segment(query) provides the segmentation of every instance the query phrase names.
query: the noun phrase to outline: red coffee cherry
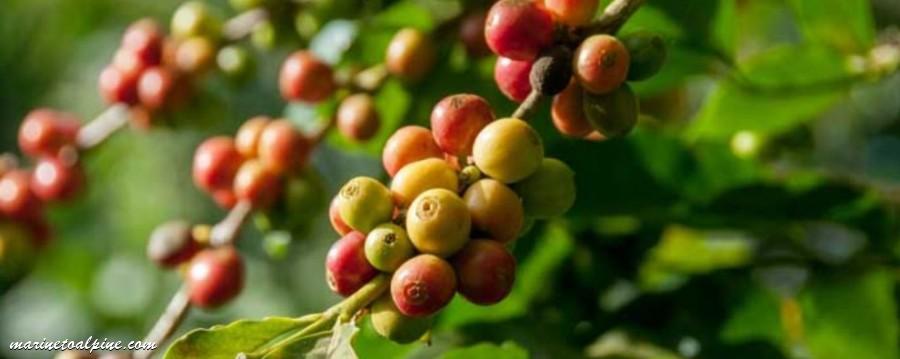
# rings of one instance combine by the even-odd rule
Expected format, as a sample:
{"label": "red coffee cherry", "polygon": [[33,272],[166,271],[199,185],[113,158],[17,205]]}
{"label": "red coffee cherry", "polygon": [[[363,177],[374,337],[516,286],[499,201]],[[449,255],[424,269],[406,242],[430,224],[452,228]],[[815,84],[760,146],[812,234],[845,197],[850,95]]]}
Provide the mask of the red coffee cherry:
{"label": "red coffee cherry", "polygon": [[468,14],[461,20],[459,31],[459,36],[469,56],[478,58],[486,56],[490,53],[490,49],[487,44],[485,38],[485,33],[486,11],[479,10]]}
{"label": "red coffee cherry", "polygon": [[406,316],[415,317],[424,317],[435,313],[447,305],[452,298],[457,286],[457,279],[453,269],[446,261],[436,256],[428,254],[422,254],[410,259],[400,266],[394,274],[391,281],[391,296],[399,311]]}
{"label": "red coffee cherry", "polygon": [[214,202],[221,208],[226,209],[230,209],[234,207],[237,203],[238,199],[234,192],[233,188],[221,188],[210,192]]}
{"label": "red coffee cherry", "polygon": [[347,225],[343,220],[340,215],[340,208],[339,197],[335,196],[332,200],[329,206],[329,219],[331,224],[333,228],[338,234],[343,236],[352,231],[352,228]]}
{"label": "red coffee cherry", "polygon": [[186,274],[185,281],[189,289],[189,297],[192,304],[202,308],[214,308],[223,305],[237,296],[243,288],[244,282],[244,264],[239,252],[231,245],[222,247],[201,250],[192,260]]}
{"label": "red coffee cherry", "polygon": [[524,222],[524,212],[522,203],[517,194],[503,183],[493,179],[481,179],[470,186],[464,194],[463,198],[471,215],[473,228],[486,234],[491,238],[503,243],[509,243],[516,239]]}
{"label": "red coffee cherry", "polygon": [[34,217],[27,219],[24,223],[32,237],[32,241],[36,247],[43,248],[51,242],[53,238],[52,230],[46,219],[41,212]]}
{"label": "red coffee cherry", "polygon": [[151,66],[150,64],[144,63],[142,59],[138,57],[136,53],[130,51],[125,49],[118,49],[113,57],[112,66],[119,70],[123,77],[130,78],[139,78],[144,70]]}
{"label": "red coffee cherry", "polygon": [[444,152],[459,156],[467,156],[471,154],[474,141],[476,136],[484,127],[495,119],[493,112],[489,104],[482,97],[471,94],[458,94],[445,97],[435,106],[431,114],[430,121],[435,141]]}
{"label": "red coffee cherry", "polygon": [[427,158],[442,158],[443,154],[441,150],[435,142],[431,132],[426,128],[419,126],[406,126],[399,129],[389,138],[385,144],[382,155],[382,159],[383,165],[388,174],[393,177],[399,170],[408,164]]}
{"label": "red coffee cherry", "polygon": [[412,81],[416,81],[422,79],[431,69],[434,64],[436,56],[435,49],[427,35],[419,30],[412,28],[404,28],[397,32],[391,40],[386,51],[385,64],[387,68],[388,72],[405,80]]}
{"label": "red coffee cherry", "polygon": [[188,38],[178,44],[175,50],[174,59],[176,68],[187,74],[200,74],[211,68],[214,63],[216,54],[216,46],[210,38],[197,36]]}
{"label": "red coffee cherry", "polygon": [[172,268],[188,261],[201,249],[200,245],[194,240],[191,225],[185,221],[177,220],[164,223],[156,227],[150,236],[147,249],[147,257],[158,265],[165,268]]}
{"label": "red coffee cherry", "polygon": [[118,103],[122,103],[132,105],[137,102],[137,78],[133,76],[129,77],[115,66],[109,65],[101,71],[99,79],[99,91],[104,100],[111,104]]}
{"label": "red coffee cherry", "polygon": [[138,96],[142,105],[149,110],[158,110],[171,105],[176,98],[176,94],[179,86],[175,73],[163,67],[151,67],[144,71],[139,80],[138,85]]}
{"label": "red coffee cherry", "polygon": [[493,52],[500,56],[522,61],[532,61],[542,49],[550,45],[553,40],[554,27],[551,15],[534,1],[528,0],[500,0],[493,5],[488,13],[485,28],[485,34],[486,42]]}
{"label": "red coffee cherry", "polygon": [[251,159],[244,162],[237,172],[234,178],[234,193],[239,201],[246,201],[252,204],[254,208],[262,208],[267,207],[273,203],[277,199],[281,188],[278,176],[269,170],[258,160]]}
{"label": "red coffee cherry", "polygon": [[24,154],[32,156],[56,156],[63,146],[74,145],[81,123],[74,116],[41,107],[28,113],[19,128],[18,139],[19,146]]}
{"label": "red coffee cherry", "polygon": [[30,189],[39,198],[45,201],[60,201],[70,199],[80,191],[84,184],[84,174],[78,162],[69,163],[61,158],[51,157],[44,157],[37,162],[31,177]]}
{"label": "red coffee cherry", "polygon": [[428,330],[432,327],[434,320],[434,316],[428,316],[416,318],[409,317],[401,313],[394,303],[390,294],[386,294],[375,301],[371,307],[371,318],[373,329],[381,336],[400,344],[406,344],[411,343],[423,337]]}
{"label": "red coffee cherry", "polygon": [[508,98],[516,102],[520,102],[524,101],[532,90],[530,79],[530,74],[533,64],[531,61],[518,61],[503,57],[499,57],[495,65],[494,72],[494,78],[497,85],[501,92]]}
{"label": "red coffee cherry", "polygon": [[336,293],[345,297],[352,294],[377,275],[378,271],[366,260],[364,248],[366,235],[355,231],[349,233],[334,243],[329,250],[326,259],[326,278],[329,288]]}
{"label": "red coffee cherry", "polygon": [[323,62],[310,52],[306,51],[297,51],[290,55],[283,64],[280,71],[279,80],[280,90],[283,98],[288,101],[319,102],[324,100],[331,96],[336,89],[331,66]]}
{"label": "red coffee cherry", "polygon": [[451,261],[458,277],[458,292],[474,304],[487,305],[498,303],[511,292],[515,280],[516,260],[501,243],[493,240],[475,239],[469,242]]}
{"label": "red coffee cherry", "polygon": [[150,18],[145,18],[134,22],[125,30],[120,47],[134,54],[144,63],[148,65],[157,65],[161,62],[162,52],[162,44],[164,36],[159,24]]}
{"label": "red coffee cherry", "polygon": [[277,175],[298,170],[306,165],[312,146],[309,140],[286,119],[278,119],[267,124],[260,135],[257,150],[257,155],[260,161],[268,170]]}
{"label": "red coffee cherry", "polygon": [[231,189],[234,178],[243,160],[241,156],[237,151],[234,142],[231,138],[224,136],[217,136],[206,140],[201,145],[197,147],[193,160],[193,176],[195,184],[200,188],[210,192],[224,188]]}
{"label": "red coffee cherry", "polygon": [[599,4],[599,0],[544,0],[544,4],[546,8],[554,17],[557,21],[569,26],[575,27],[587,25],[594,18]]}
{"label": "red coffee cherry", "polygon": [[453,254],[463,247],[469,238],[472,222],[471,216],[465,202],[454,192],[439,188],[426,191],[417,197],[410,206],[406,218],[406,227],[409,239],[419,252],[433,254],[442,257],[447,257]]}
{"label": "red coffee cherry", "polygon": [[630,59],[629,53],[623,44],[613,36],[602,34],[587,37],[577,49],[573,58],[573,66],[577,79],[586,90],[596,94],[604,94],[612,92],[624,82],[628,74]]}
{"label": "red coffee cherry", "polygon": [[380,120],[379,115],[375,107],[374,99],[368,94],[360,93],[349,96],[341,102],[336,115],[337,126],[342,135],[354,141],[365,141],[371,139],[377,132],[380,126]]}
{"label": "red coffee cherry", "polygon": [[449,190],[453,192],[457,192],[459,182],[458,177],[454,169],[444,160],[433,158],[430,158],[412,163],[402,168],[393,179],[390,186],[393,197],[398,206],[402,208],[407,208],[414,199],[426,190],[437,188],[441,188]]}
{"label": "red coffee cherry", "polygon": [[593,126],[589,123],[583,110],[582,94],[583,90],[577,81],[570,81],[568,87],[559,94],[553,98],[551,109],[551,115],[554,125],[559,132],[567,136],[581,138],[590,134],[593,130]]}
{"label": "red coffee cherry", "polygon": [[3,175],[0,179],[0,214],[16,219],[25,220],[40,217],[42,209],[42,203],[33,193],[30,188],[31,176],[30,172],[23,170],[11,170]]}
{"label": "red coffee cherry", "polygon": [[246,158],[253,158],[257,156],[258,145],[264,128],[271,122],[271,118],[264,116],[257,116],[245,121],[238,130],[235,136],[235,144],[238,151]]}

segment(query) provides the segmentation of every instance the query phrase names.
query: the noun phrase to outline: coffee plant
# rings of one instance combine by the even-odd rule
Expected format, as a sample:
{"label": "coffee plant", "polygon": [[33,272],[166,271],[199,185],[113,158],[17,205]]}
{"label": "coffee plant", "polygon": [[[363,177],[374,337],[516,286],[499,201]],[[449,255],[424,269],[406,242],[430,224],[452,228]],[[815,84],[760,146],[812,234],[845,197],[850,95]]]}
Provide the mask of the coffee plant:
{"label": "coffee plant", "polygon": [[[0,90],[4,153],[0,157],[0,329],[9,357],[104,358],[782,358],[891,358],[900,356],[895,275],[898,263],[897,122],[900,117],[900,5],[884,0],[702,0],[698,2],[626,0],[335,0],[123,1],[13,0],[0,15],[0,63],[12,71]],[[71,339],[79,335],[156,343],[155,349],[62,347],[52,351],[17,351],[14,342]]]}

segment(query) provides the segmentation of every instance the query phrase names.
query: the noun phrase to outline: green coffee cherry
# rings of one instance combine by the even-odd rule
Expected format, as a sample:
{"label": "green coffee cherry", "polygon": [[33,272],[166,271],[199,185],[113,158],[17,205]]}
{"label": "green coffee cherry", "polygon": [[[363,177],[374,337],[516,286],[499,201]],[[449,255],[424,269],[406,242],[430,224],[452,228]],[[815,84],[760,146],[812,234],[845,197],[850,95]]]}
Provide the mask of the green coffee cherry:
{"label": "green coffee cherry", "polygon": [[369,177],[356,177],[348,182],[339,192],[340,217],[352,228],[363,233],[367,233],[380,224],[388,222],[392,219],[394,209],[391,192],[382,184],[376,180]]}
{"label": "green coffee cherry", "polygon": [[400,226],[390,223],[385,223],[374,228],[367,236],[365,244],[365,255],[370,264],[380,271],[389,272],[393,272],[404,262],[415,254],[414,248],[407,235],[406,231]]}
{"label": "green coffee cherry", "polygon": [[221,30],[221,20],[216,17],[213,12],[206,3],[199,1],[187,1],[177,8],[172,17],[171,24],[171,32],[172,36],[182,39],[197,36],[215,38],[219,38]]}
{"label": "green coffee cherry", "polygon": [[400,313],[393,301],[390,292],[377,300],[372,304],[371,311],[371,318],[373,327],[378,334],[388,339],[401,344],[405,344],[413,342],[424,336],[434,323],[434,316],[418,317],[409,317]]}
{"label": "green coffee cherry", "polygon": [[311,171],[300,176],[294,176],[288,179],[284,185],[284,191],[282,197],[284,214],[286,219],[285,228],[293,231],[305,229],[312,223],[312,219],[318,214],[318,210],[323,206],[327,200],[324,196],[325,191],[319,177]]}
{"label": "green coffee cherry", "polygon": [[244,79],[248,74],[252,68],[252,58],[247,49],[243,47],[235,45],[230,45],[219,50],[217,54],[216,61],[219,69],[226,75],[232,78],[239,79]]}
{"label": "green coffee cherry", "polygon": [[584,112],[588,120],[595,129],[602,135],[607,138],[620,137],[626,135],[633,129],[637,122],[639,110],[637,98],[628,84],[623,84],[611,93],[604,95],[597,95],[587,91],[583,91],[583,102]]}
{"label": "green coffee cherry", "polygon": [[540,219],[558,216],[563,214],[574,205],[576,193],[574,173],[566,164],[559,160],[551,158],[544,158],[537,172],[512,187],[521,198],[526,215]]}
{"label": "green coffee cherry", "polygon": [[275,45],[277,41],[277,30],[271,21],[262,21],[253,28],[251,35],[251,42],[257,47],[265,50],[272,49]]}
{"label": "green coffee cherry", "polygon": [[544,154],[544,149],[540,136],[532,127],[522,120],[514,118],[504,118],[490,123],[482,129],[476,138],[473,147],[473,156],[476,166],[485,174],[504,183],[511,183],[516,182],[532,174],[539,166]]}
{"label": "green coffee cherry", "polygon": [[667,52],[666,46],[664,41],[659,34],[650,31],[642,30],[620,37],[630,55],[630,63],[627,78],[630,81],[640,81],[651,77],[657,73],[661,68],[666,60]]}

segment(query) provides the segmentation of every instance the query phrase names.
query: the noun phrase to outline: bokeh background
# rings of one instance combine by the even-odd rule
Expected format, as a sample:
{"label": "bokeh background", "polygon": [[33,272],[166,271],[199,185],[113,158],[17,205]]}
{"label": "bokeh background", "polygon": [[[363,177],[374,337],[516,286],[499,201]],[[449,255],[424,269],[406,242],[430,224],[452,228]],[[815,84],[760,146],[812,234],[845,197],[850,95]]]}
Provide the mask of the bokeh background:
{"label": "bokeh background", "polygon": [[[638,131],[624,139],[596,142],[564,139],[552,128],[546,103],[533,117],[549,155],[563,159],[576,171],[579,195],[576,205],[565,218],[536,224],[514,247],[520,265],[514,294],[497,306],[482,309],[457,298],[440,318],[432,347],[391,345],[365,329],[356,346],[362,358],[445,357],[542,358],[897,358],[899,328],[897,282],[900,265],[900,84],[896,58],[900,39],[900,2],[893,0],[650,0],[622,30],[647,29],[661,32],[671,46],[666,66],[655,78],[635,85],[644,111]],[[105,337],[128,341],[143,337],[180,283],[176,273],[159,271],[143,256],[147,237],[157,223],[176,218],[211,224],[225,214],[192,184],[190,169],[194,146],[213,134],[232,134],[242,121],[256,114],[284,115],[304,129],[314,126],[316,108],[284,104],[277,91],[277,67],[290,50],[308,46],[331,62],[364,65],[379,63],[391,34],[404,25],[437,31],[442,60],[424,83],[412,86],[391,79],[376,96],[384,125],[373,142],[359,146],[333,136],[316,151],[310,173],[319,198],[308,203],[309,217],[291,233],[262,231],[250,222],[238,243],[248,263],[249,280],[240,298],[218,311],[193,310],[180,330],[273,315],[295,316],[320,310],[337,301],[324,282],[324,253],[336,238],[325,216],[327,201],[344,181],[359,174],[385,178],[379,162],[381,145],[394,128],[407,123],[426,124],[431,106],[444,96],[465,91],[487,97],[499,115],[511,113],[515,105],[498,93],[492,79],[493,58],[469,60],[453,33],[439,26],[469,4],[456,0],[347,1],[310,0],[313,25],[303,20],[299,35],[289,22],[275,49],[254,49],[255,75],[240,83],[212,74],[203,81],[192,104],[169,119],[170,125],[146,131],[126,130],[84,156],[89,190],[74,202],[52,207],[48,214],[56,234],[54,243],[38,256],[34,270],[0,297],[0,357],[48,357],[47,352],[8,352],[7,343],[17,340]],[[0,151],[17,152],[15,138],[19,122],[30,109],[40,106],[62,108],[89,120],[105,108],[96,90],[97,74],[111,58],[125,26],[147,15],[166,23],[179,0],[4,0],[0,7]],[[272,244],[291,236],[285,255],[272,258]],[[235,14],[225,1],[210,1],[225,15]]]}

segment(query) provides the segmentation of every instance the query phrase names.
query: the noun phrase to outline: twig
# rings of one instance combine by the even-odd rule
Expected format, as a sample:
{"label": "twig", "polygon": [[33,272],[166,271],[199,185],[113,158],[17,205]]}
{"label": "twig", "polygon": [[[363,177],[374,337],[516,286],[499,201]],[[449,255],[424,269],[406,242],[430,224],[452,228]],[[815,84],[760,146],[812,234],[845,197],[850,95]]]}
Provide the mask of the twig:
{"label": "twig", "polygon": [[511,117],[519,119],[525,119],[529,113],[535,110],[543,96],[537,91],[537,90],[533,89],[526,98],[517,108],[513,113]]}
{"label": "twig", "polygon": [[242,225],[253,209],[251,203],[244,201],[240,201],[233,207],[226,217],[212,228],[210,235],[210,244],[213,246],[219,246],[231,244],[235,239]]}
{"label": "twig", "polygon": [[[186,315],[191,306],[187,292],[187,287],[183,285],[172,298],[163,314],[157,321],[147,336],[144,340],[145,343],[155,343],[157,348],[172,335]],[[138,359],[144,359],[149,358],[153,354],[154,350],[135,351],[133,358]]]}
{"label": "twig", "polygon": [[130,113],[127,105],[119,103],[111,106],[79,130],[76,140],[76,144],[79,149],[85,150],[97,146],[118,130],[124,127],[128,122],[130,117]]}
{"label": "twig", "polygon": [[234,41],[239,40],[247,36],[261,23],[267,20],[269,17],[268,11],[262,8],[255,8],[244,12],[228,20],[223,26],[222,31],[223,35],[227,40]]}

